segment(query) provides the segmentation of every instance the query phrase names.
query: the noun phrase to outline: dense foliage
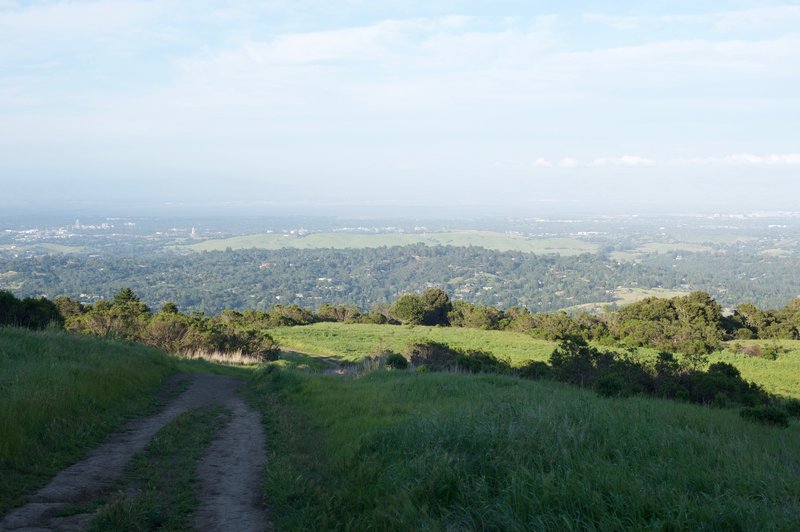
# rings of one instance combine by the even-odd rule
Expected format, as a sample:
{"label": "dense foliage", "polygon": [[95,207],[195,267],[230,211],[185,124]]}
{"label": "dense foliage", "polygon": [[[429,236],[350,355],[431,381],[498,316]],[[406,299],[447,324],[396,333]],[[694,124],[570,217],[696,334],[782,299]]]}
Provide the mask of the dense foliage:
{"label": "dense foliage", "polygon": [[[761,338],[768,339],[797,339],[800,335],[800,297],[779,310],[762,310],[749,303],[740,305],[732,315],[724,317],[720,305],[706,293],[698,292],[671,298],[647,298],[618,310],[598,316],[581,312],[570,314],[563,312],[534,314],[525,308],[515,307],[505,310],[458,301],[453,304],[447,293],[436,287],[419,293],[402,294],[393,304],[364,313],[352,306],[323,304],[317,312],[295,305],[276,305],[267,311],[246,311],[226,310],[211,318],[201,313],[182,314],[175,303],[167,302],[154,314],[131,288],[122,288],[111,301],[102,300],[88,306],[63,295],[52,302],[42,298],[18,300],[12,293],[0,292],[0,323],[40,328],[52,322],[69,330],[104,336],[111,335],[137,341],[172,352],[201,351],[239,351],[265,358],[273,356],[277,350],[276,342],[264,331],[274,327],[298,326],[327,321],[354,323],[399,324],[467,327],[491,330],[512,330],[550,341],[575,337],[628,347],[647,346],[664,352],[679,352],[695,356],[709,353],[719,348],[724,340]],[[775,354],[753,346],[745,348],[739,347],[745,354],[775,358]]]}
{"label": "dense foliage", "polygon": [[63,325],[64,320],[57,306],[46,298],[34,298],[28,297],[20,300],[8,291],[0,291],[0,326],[14,326],[35,329],[43,329],[52,323],[57,326]]}
{"label": "dense foliage", "polygon": [[486,250],[480,247],[412,246],[364,249],[300,249],[219,251],[184,255],[165,251],[131,255],[48,255],[29,257],[0,257],[0,289],[9,289],[22,296],[46,295],[51,299],[64,294],[84,302],[110,298],[122,287],[131,286],[148,305],[157,308],[167,301],[175,301],[182,309],[216,314],[227,308],[267,310],[277,303],[317,308],[324,304],[353,306],[363,310],[392,303],[403,293],[414,292],[423,287],[440,287],[456,301],[507,309],[519,305],[541,313],[588,303],[613,303],[615,288],[663,288],[706,291],[728,308],[747,300],[763,308],[782,307],[800,291],[800,279],[794,274],[800,267],[800,257],[775,257],[731,251],[708,253],[650,253],[633,262],[615,260],[608,254],[588,254],[572,257]]}
{"label": "dense foliage", "polygon": [[173,353],[220,352],[237,352],[263,359],[273,358],[277,353],[277,344],[265,330],[270,326],[291,324],[295,325],[304,324],[303,317],[310,316],[310,312],[297,308],[276,308],[272,314],[249,311],[242,313],[229,309],[212,318],[199,313],[187,315],[180,313],[174,303],[167,303],[157,312],[153,313],[129,287],[117,292],[112,302],[104,301],[85,306],[67,298],[60,298],[56,301],[59,307],[65,309],[66,330],[101,336],[113,336],[135,341]]}

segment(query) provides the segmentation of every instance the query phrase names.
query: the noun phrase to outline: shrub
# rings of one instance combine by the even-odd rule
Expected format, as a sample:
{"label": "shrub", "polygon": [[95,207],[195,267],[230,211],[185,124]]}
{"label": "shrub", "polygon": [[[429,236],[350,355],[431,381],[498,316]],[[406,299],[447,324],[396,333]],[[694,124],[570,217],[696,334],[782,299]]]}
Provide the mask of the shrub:
{"label": "shrub", "polygon": [[402,370],[408,368],[408,362],[405,357],[398,353],[392,353],[387,356],[385,363],[387,367],[394,369]]}
{"label": "shrub", "polygon": [[784,402],[783,406],[788,415],[794,417],[800,417],[800,400],[796,399],[788,399]]}
{"label": "shrub", "polygon": [[461,354],[451,348],[446,344],[432,341],[414,342],[407,347],[404,353],[406,359],[410,361],[414,366],[426,365],[431,371],[440,371],[454,365]]}
{"label": "shrub", "polygon": [[745,419],[758,423],[783,427],[788,427],[789,423],[789,417],[785,410],[773,406],[743,407],[739,414]]}
{"label": "shrub", "polygon": [[779,346],[775,344],[770,344],[764,348],[764,352],[763,354],[764,358],[771,360],[777,360],[779,356],[783,350]]}
{"label": "shrub", "polygon": [[548,364],[542,361],[534,361],[532,360],[527,362],[517,370],[518,375],[523,378],[536,380],[546,378],[550,375],[551,368]]}
{"label": "shrub", "polygon": [[614,374],[607,373],[599,376],[595,382],[593,387],[596,393],[605,397],[617,397],[627,395],[627,390],[625,384],[621,378]]}
{"label": "shrub", "polygon": [[720,375],[734,379],[739,379],[741,375],[739,370],[734,366],[728,363],[722,362],[718,362],[710,365],[707,371],[710,374],[716,375]]}
{"label": "shrub", "polygon": [[456,360],[456,365],[462,369],[474,373],[484,372],[499,373],[507,373],[511,371],[510,362],[498,359],[492,354],[488,352],[477,350],[467,350],[460,353]]}

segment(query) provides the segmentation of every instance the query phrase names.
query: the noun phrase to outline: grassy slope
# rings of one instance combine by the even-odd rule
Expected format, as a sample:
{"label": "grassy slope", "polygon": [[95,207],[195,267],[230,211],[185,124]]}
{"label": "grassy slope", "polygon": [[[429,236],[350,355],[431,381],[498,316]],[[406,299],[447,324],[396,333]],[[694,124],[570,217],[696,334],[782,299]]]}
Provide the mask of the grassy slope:
{"label": "grassy slope", "polygon": [[800,341],[794,340],[783,340],[779,341],[738,341],[742,344],[749,345],[757,344],[761,346],[778,345],[784,350],[776,360],[754,357],[732,353],[729,349],[712,354],[709,358],[711,362],[722,361],[731,363],[738,368],[745,379],[750,380],[762,385],[768,392],[791,397],[800,398]]}
{"label": "grassy slope", "polygon": [[745,423],[734,410],[720,410],[646,398],[602,399],[591,392],[556,383],[524,381],[508,377],[378,372],[356,380],[264,370],[256,384],[256,404],[265,412],[271,456],[265,490],[279,529],[492,529],[515,530],[546,529],[796,529],[800,524],[800,426],[797,421],[785,430]]}
{"label": "grassy slope", "polygon": [[[277,328],[269,331],[283,347],[312,355],[324,355],[350,361],[357,360],[383,349],[400,351],[411,342],[426,339],[447,343],[454,347],[486,350],[501,358],[509,358],[515,366],[529,360],[546,361],[556,346],[554,342],[534,339],[524,334],[507,331],[486,331],[477,329],[432,327],[327,323],[319,323],[310,326]],[[777,343],[787,350],[776,361],[736,354],[726,351],[712,354],[709,358],[710,362],[722,361],[729,362],[739,368],[744,378],[754,381],[764,386],[770,392],[800,398],[800,341],[782,341]],[[748,341],[739,343],[768,345],[774,342],[764,341]],[[644,356],[655,356],[654,350],[641,349]],[[313,367],[309,361],[305,361],[306,365]]]}
{"label": "grassy slope", "polygon": [[479,231],[457,231],[436,233],[414,234],[387,233],[383,234],[323,233],[315,233],[303,236],[276,234],[261,234],[238,236],[225,239],[208,240],[184,247],[196,251],[223,250],[227,248],[238,249],[256,248],[265,249],[296,248],[301,249],[324,248],[367,248],[387,246],[400,246],[418,243],[423,243],[427,245],[478,246],[500,251],[514,251],[568,255],[576,255],[586,252],[595,252],[599,248],[596,244],[572,238],[533,239],[502,233]]}
{"label": "grassy slope", "polygon": [[488,331],[476,329],[440,327],[328,323],[318,323],[309,326],[297,327],[283,327],[268,331],[282,346],[305,353],[336,356],[346,360],[357,360],[385,349],[399,352],[411,342],[428,339],[449,344],[453,347],[486,350],[501,358],[510,358],[513,364],[531,359],[546,360],[552,351],[554,343],[535,339],[523,334],[506,331]]}
{"label": "grassy slope", "polygon": [[119,428],[126,419],[144,413],[154,407],[153,392],[175,368],[175,363],[161,352],[128,343],[73,335],[55,331],[35,332],[22,329],[0,328],[0,515],[17,502],[21,494],[45,483],[55,472],[78,459],[85,450],[101,442],[108,433]]}

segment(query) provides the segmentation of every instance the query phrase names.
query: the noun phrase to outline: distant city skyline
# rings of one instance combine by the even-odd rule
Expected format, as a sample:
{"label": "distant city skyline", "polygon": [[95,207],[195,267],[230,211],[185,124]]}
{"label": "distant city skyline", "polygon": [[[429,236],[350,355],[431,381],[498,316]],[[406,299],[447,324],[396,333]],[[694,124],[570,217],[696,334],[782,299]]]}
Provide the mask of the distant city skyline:
{"label": "distant city skyline", "polygon": [[148,2],[113,0],[66,2],[0,0],[0,211],[29,213],[52,208],[82,212],[198,211],[308,213],[346,209],[413,211],[436,207],[491,212],[637,210],[667,212],[797,209],[800,185],[800,2],[615,2],[341,1]]}

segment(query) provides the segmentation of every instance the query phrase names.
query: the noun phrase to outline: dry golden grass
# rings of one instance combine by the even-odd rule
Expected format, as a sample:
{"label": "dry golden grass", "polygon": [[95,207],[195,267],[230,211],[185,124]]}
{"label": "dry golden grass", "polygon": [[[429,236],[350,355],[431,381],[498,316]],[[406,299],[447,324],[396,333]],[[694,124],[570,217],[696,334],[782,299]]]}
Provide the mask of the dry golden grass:
{"label": "dry golden grass", "polygon": [[259,356],[245,354],[240,350],[228,352],[197,350],[190,350],[176,355],[180,358],[191,360],[203,360],[215,363],[229,365],[244,366],[261,364],[263,361]]}

